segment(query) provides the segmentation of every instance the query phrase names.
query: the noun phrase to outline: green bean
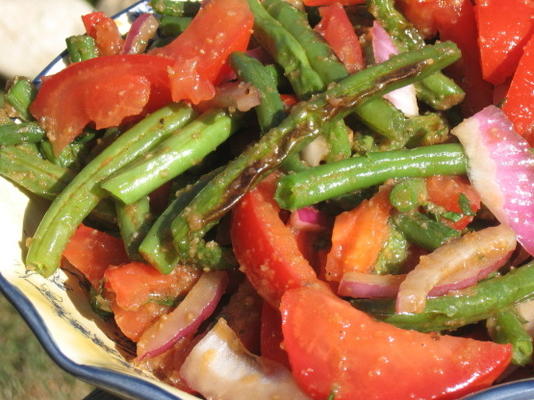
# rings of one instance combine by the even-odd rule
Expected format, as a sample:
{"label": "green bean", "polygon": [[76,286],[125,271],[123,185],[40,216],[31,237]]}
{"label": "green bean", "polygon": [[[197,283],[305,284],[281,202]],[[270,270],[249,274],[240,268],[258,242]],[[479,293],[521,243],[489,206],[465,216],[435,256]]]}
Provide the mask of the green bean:
{"label": "green bean", "polygon": [[21,77],[15,77],[5,95],[5,99],[15,110],[20,118],[26,121],[33,119],[29,111],[29,107],[36,94],[36,90],[32,83],[27,78]]}
{"label": "green bean", "polygon": [[169,36],[176,37],[180,35],[188,27],[192,20],[192,17],[174,16],[163,16],[160,20],[159,28],[159,32],[164,36]]}
{"label": "green bean", "polygon": [[285,75],[290,82],[294,90],[298,97],[304,99],[324,89],[324,83],[316,72],[311,67],[305,51],[299,42],[275,19],[265,10],[259,0],[248,0],[249,7],[254,15],[254,37],[259,43],[273,58],[283,69]]}
{"label": "green bean", "polygon": [[99,56],[99,52],[96,43],[95,39],[88,35],[77,35],[66,38],[66,41],[70,62],[73,63],[95,58]]}
{"label": "green bean", "polygon": [[191,107],[183,104],[171,104],[153,113],[124,133],[86,166],[69,184],[55,200],[44,216],[31,242],[26,261],[27,267],[35,270],[46,277],[50,275],[58,268],[62,253],[69,239],[79,224],[90,212],[106,194],[99,186],[101,182],[113,173],[139,156],[149,151],[160,141],[184,125],[192,118],[193,114]]}
{"label": "green bean", "polygon": [[394,222],[399,229],[406,237],[409,241],[419,246],[428,250],[433,250],[453,239],[461,236],[461,232],[450,227],[440,222],[429,218],[423,214],[415,212],[410,214],[406,214],[402,213],[398,214],[394,217]]}
{"label": "green bean", "polygon": [[201,1],[168,0],[151,0],[150,4],[156,13],[169,16],[194,16],[199,10],[201,5]]}
{"label": "green bean", "polygon": [[466,174],[466,159],[461,146],[457,144],[441,144],[413,149],[370,153],[365,156],[355,157],[337,162],[323,165],[301,172],[282,177],[279,181],[275,197],[282,208],[292,210],[313,204],[357,190],[383,183],[388,179],[410,177],[425,177],[439,174],[443,175]]}
{"label": "green bean", "polygon": [[26,122],[21,124],[11,123],[0,125],[0,145],[16,145],[24,143],[36,143],[42,140],[45,135],[44,131],[36,122]]}
{"label": "green bean", "polygon": [[389,234],[386,242],[380,252],[373,268],[374,273],[379,274],[396,274],[400,273],[405,262],[408,256],[408,250],[409,244],[404,235],[397,229],[395,225],[388,221],[389,229]]}
{"label": "green bean", "polygon": [[160,143],[148,154],[123,168],[102,183],[101,187],[126,204],[133,203],[198,163],[208,154],[213,151],[235,131],[239,114],[230,115],[227,111],[219,110],[212,110],[205,113],[184,127],[174,132],[167,138]]}
{"label": "green bean", "polygon": [[[408,22],[401,13],[395,9],[393,0],[367,0],[369,10],[389,34],[397,47],[400,51],[408,51],[418,49],[425,46],[425,42],[415,27]],[[463,100],[465,94],[461,88],[451,79],[447,77],[440,72],[426,78],[416,85],[417,94],[420,99],[435,109],[440,110],[446,110],[459,103]]]}
{"label": "green bean", "polygon": [[172,236],[170,228],[173,219],[190,203],[200,190],[208,184],[218,171],[218,169],[201,177],[195,184],[187,186],[176,193],[176,197],[169,205],[166,209],[155,221],[139,246],[139,251],[143,258],[162,273],[170,273],[180,260],[172,242]]}
{"label": "green bean", "polygon": [[132,260],[142,260],[138,250],[140,244],[149,230],[153,219],[150,209],[150,205],[148,195],[131,204],[126,205],[119,200],[115,200],[115,209],[120,232],[128,257]]}
{"label": "green bean", "polygon": [[325,84],[345,78],[348,74],[344,66],[339,61],[327,43],[322,38],[322,37],[311,28],[308,22],[306,14],[297,9],[284,0],[264,0],[262,4],[267,11],[302,45],[311,66],[319,76]]}
{"label": "green bean", "polygon": [[47,139],[39,144],[40,149],[45,158],[57,165],[74,170],[78,170],[83,166],[85,159],[88,155],[93,144],[88,142],[76,140],[64,147],[59,155],[55,154],[52,144]]}
{"label": "green bean", "polygon": [[[56,198],[74,177],[73,171],[54,164],[49,161],[41,159],[38,149],[32,144],[24,144],[24,145],[0,147],[0,175],[8,179],[29,192],[37,196],[48,200],[52,200]],[[115,214],[112,205],[102,200],[89,216],[96,222],[107,225],[112,225],[115,221]]]}
{"label": "green bean", "polygon": [[286,114],[280,95],[277,89],[277,82],[270,71],[258,60],[243,53],[235,52],[230,57],[230,61],[237,74],[240,79],[253,85],[259,91],[260,103],[255,109],[260,127],[261,131],[264,132],[277,125],[285,118]]}
{"label": "green bean", "polygon": [[390,193],[389,198],[391,205],[401,212],[409,212],[415,210],[424,204],[427,198],[426,183],[424,179],[418,178],[404,180],[396,184],[392,189]]}
{"label": "green bean", "polygon": [[512,363],[520,366],[524,366],[532,362],[533,346],[533,339],[525,329],[520,318],[513,309],[506,309],[497,313],[487,321],[488,329],[490,335],[495,342],[499,343],[512,345]]}
{"label": "green bean", "polygon": [[352,153],[352,146],[350,138],[349,139],[350,130],[342,119],[329,125],[324,131],[323,135],[324,135],[329,146],[329,151],[326,157],[326,162],[328,163],[338,161],[349,158]]}
{"label": "green bean", "polygon": [[57,197],[67,184],[73,179],[74,175],[70,170],[63,168],[43,159],[39,158],[38,151],[25,145],[11,146],[0,147],[0,175],[12,181],[32,193],[40,197],[51,200]]}
{"label": "green bean", "polygon": [[371,314],[377,318],[402,328],[428,332],[451,330],[486,319],[511,306],[532,297],[534,290],[534,263],[530,263],[511,271],[505,275],[488,279],[480,282],[475,286],[449,295],[427,299],[424,312],[413,314],[408,313],[400,314],[395,314],[395,301],[390,299],[384,300],[350,300],[356,308]]}
{"label": "green bean", "polygon": [[[174,243],[181,257],[190,259],[195,257],[203,236],[257,181],[280,165],[284,159],[304,142],[312,140],[319,135],[323,126],[338,118],[343,118],[355,105],[364,100],[367,96],[382,95],[388,91],[413,82],[455,61],[460,55],[455,45],[449,42],[444,42],[417,51],[396,56],[381,64],[374,65],[331,86],[325,93],[315,96],[309,102],[302,102],[292,107],[290,115],[277,126],[273,128],[226,166],[224,170],[214,178],[212,183],[201,190],[189,206],[176,217],[172,225]],[[208,266],[219,261],[215,259],[203,258]],[[465,171],[465,160],[462,156],[462,165]],[[457,157],[462,154],[458,145]]]}

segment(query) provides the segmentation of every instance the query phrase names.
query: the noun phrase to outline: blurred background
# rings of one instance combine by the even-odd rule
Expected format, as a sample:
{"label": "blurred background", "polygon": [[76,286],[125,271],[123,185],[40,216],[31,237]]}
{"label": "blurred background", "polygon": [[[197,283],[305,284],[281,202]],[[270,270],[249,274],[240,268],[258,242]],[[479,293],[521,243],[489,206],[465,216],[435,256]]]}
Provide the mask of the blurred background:
{"label": "blurred background", "polygon": [[[6,80],[16,75],[33,77],[41,70],[57,55],[65,49],[65,37],[84,32],[80,16],[96,9],[104,11],[108,16],[113,14],[138,0],[0,0],[0,91],[4,88]],[[81,400],[91,392],[93,388],[69,375],[58,368],[44,351],[25,323],[8,301],[0,293],[0,400]]]}

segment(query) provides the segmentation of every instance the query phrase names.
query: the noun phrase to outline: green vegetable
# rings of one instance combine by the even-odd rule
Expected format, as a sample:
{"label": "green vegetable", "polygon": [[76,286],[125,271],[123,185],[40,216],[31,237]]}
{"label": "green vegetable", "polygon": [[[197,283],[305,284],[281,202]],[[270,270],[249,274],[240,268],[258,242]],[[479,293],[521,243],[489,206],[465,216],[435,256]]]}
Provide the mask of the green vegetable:
{"label": "green vegetable", "polygon": [[522,320],[513,309],[506,309],[497,313],[487,321],[489,333],[494,341],[499,343],[512,345],[512,363],[517,365],[524,366],[532,362],[533,344],[533,339],[525,329]]}
{"label": "green vegetable", "polygon": [[258,60],[243,53],[235,52],[230,57],[231,64],[240,79],[251,84],[258,90],[260,98],[260,104],[255,109],[260,127],[261,131],[264,132],[277,125],[285,118],[286,114],[283,103],[277,88],[277,82],[276,77],[272,74],[271,69],[265,66]]}
{"label": "green vegetable", "polygon": [[164,15],[160,20],[159,31],[163,36],[167,36],[176,37],[182,33],[188,27],[192,20],[192,17],[174,16],[170,16]]}
{"label": "green vegetable", "polygon": [[213,151],[235,131],[239,114],[230,115],[227,111],[219,110],[210,110],[179,130],[175,131],[143,157],[126,166],[102,183],[101,187],[109,192],[115,197],[127,204],[133,203],[193,166],[201,162],[205,156]]}
{"label": "green vegetable", "polygon": [[[402,14],[395,9],[394,0],[367,0],[368,9],[371,13],[389,34],[394,42],[399,51],[409,51],[425,47],[425,42],[415,27],[408,22]],[[447,77],[440,72],[438,72],[426,78],[416,85],[417,94],[418,98],[437,110],[446,110],[459,103],[463,100],[465,94],[461,88],[451,79]]]}
{"label": "green vegetable", "polygon": [[94,58],[99,56],[99,52],[95,40],[91,36],[85,35],[75,35],[77,36],[72,36],[66,39],[67,49],[69,56],[70,62],[73,63],[83,61]]}
{"label": "green vegetable", "polygon": [[409,241],[428,250],[434,250],[451,240],[461,236],[461,232],[450,227],[440,222],[429,218],[423,214],[416,212],[409,214],[402,213],[398,214],[393,218],[396,225]]}
{"label": "green vegetable", "polygon": [[258,0],[248,0],[249,7],[254,15],[254,37],[258,42],[273,58],[283,69],[285,75],[290,82],[297,96],[303,99],[307,98],[314,93],[322,91],[325,87],[324,83],[316,72],[311,67],[305,51],[302,46],[293,35],[292,35],[275,19],[267,12]]}
{"label": "green vegetable", "polygon": [[380,252],[377,260],[373,268],[374,273],[379,274],[397,274],[401,272],[401,269],[408,256],[408,250],[409,244],[404,235],[397,229],[395,225],[389,222],[389,235],[386,242]]}
{"label": "green vegetable", "polygon": [[5,99],[15,110],[20,118],[26,121],[33,119],[29,111],[29,107],[36,94],[36,90],[32,83],[27,78],[21,77],[15,77],[11,82],[8,90],[5,95]]}
{"label": "green vegetable", "polygon": [[155,12],[163,15],[174,16],[188,16],[190,17],[195,15],[199,10],[201,5],[201,1],[168,0],[151,0],[150,3]]}
{"label": "green vegetable", "polygon": [[282,208],[292,210],[316,203],[361,189],[383,183],[388,179],[410,177],[423,177],[435,175],[453,175],[466,173],[466,159],[461,146],[457,144],[442,144],[412,149],[371,153],[361,157],[355,157],[334,163],[326,164],[301,172],[285,176],[280,179],[276,192],[275,197]]}
{"label": "green vegetable", "polygon": [[44,216],[31,242],[26,260],[27,267],[35,270],[45,276],[49,276],[57,269],[65,246],[77,227],[106,194],[99,186],[101,182],[122,167],[141,155],[149,151],[163,139],[186,124],[193,116],[193,112],[190,106],[182,104],[171,104],[153,113],[124,133],[88,164],[76,176],[54,201]]}
{"label": "green vegetable", "polygon": [[133,203],[126,205],[119,200],[115,200],[115,207],[120,233],[123,240],[126,252],[131,260],[142,260],[138,250],[140,244],[149,230],[153,221],[153,217],[150,211],[149,197],[144,197]]}
{"label": "green vegetable", "polygon": [[410,179],[404,180],[396,184],[391,191],[389,197],[390,202],[399,212],[407,212],[412,211],[424,204],[427,198],[426,180],[419,178]]}
{"label": "green vegetable", "polygon": [[[330,88],[324,93],[313,97],[310,101],[297,104],[292,108],[288,117],[261,137],[259,141],[245,150],[220,173],[214,178],[212,183],[201,190],[189,206],[184,209],[173,222],[172,229],[175,246],[181,258],[188,261],[195,260],[200,265],[209,267],[220,262],[221,254],[213,243],[206,252],[202,237],[256,182],[278,166],[294,151],[299,151],[303,143],[313,139],[320,133],[323,126],[332,121],[332,117],[342,118],[356,105],[368,96],[381,95],[388,91],[420,79],[454,61],[460,56],[455,44],[444,42],[421,50],[396,56],[383,63],[372,66],[346,78]],[[460,147],[456,145],[454,154],[463,161],[459,163],[465,171],[465,159]],[[451,148],[447,148],[446,154],[450,163]],[[421,161],[417,166],[425,166]],[[200,258],[199,249],[203,253]]]}
{"label": "green vegetable", "polygon": [[44,131],[36,122],[26,122],[21,124],[11,123],[0,125],[0,146],[16,145],[26,143],[36,143],[42,140],[45,135]]}
{"label": "green vegetable", "polygon": [[480,282],[476,286],[466,289],[459,293],[427,299],[424,312],[414,314],[395,314],[395,300],[350,300],[356,308],[369,313],[382,320],[404,329],[412,329],[425,332],[431,332],[453,330],[469,324],[484,320],[517,303],[528,299],[534,292],[534,264],[532,262],[509,272],[503,276],[496,277]]}

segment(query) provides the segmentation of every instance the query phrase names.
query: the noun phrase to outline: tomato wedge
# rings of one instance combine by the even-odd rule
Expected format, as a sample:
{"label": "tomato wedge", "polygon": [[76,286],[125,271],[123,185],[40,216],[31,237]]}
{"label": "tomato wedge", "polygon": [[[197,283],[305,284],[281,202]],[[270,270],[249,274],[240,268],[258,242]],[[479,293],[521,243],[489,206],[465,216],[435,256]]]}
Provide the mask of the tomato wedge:
{"label": "tomato wedge", "polygon": [[291,229],[285,225],[279,217],[279,207],[273,198],[276,177],[273,175],[260,183],[256,188],[249,192],[235,208],[233,214],[231,230],[231,236],[234,253],[239,263],[241,269],[261,296],[276,308],[283,293],[290,288],[319,283],[314,270],[300,252],[295,238],[292,234]]}
{"label": "tomato wedge", "polygon": [[361,46],[357,35],[343,7],[340,3],[336,2],[329,6],[320,8],[321,21],[315,28],[324,38],[339,59],[345,66],[349,73],[353,73],[363,69],[364,64]]}
{"label": "tomato wedge", "polygon": [[183,266],[176,266],[171,274],[162,274],[150,265],[139,262],[132,262],[118,266],[110,266],[104,273],[105,286],[106,290],[114,294],[115,303],[124,310],[131,311],[139,309],[143,305],[152,301],[172,304],[176,298],[188,292],[194,284],[200,275],[199,271],[191,267]]}
{"label": "tomato wedge", "polygon": [[169,74],[171,79],[172,97],[173,101],[189,100],[194,104],[211,99],[215,94],[214,84],[216,84],[220,74],[227,61],[228,56],[234,51],[245,51],[249,42],[254,19],[246,0],[212,0],[204,4],[185,31],[172,42],[166,46],[153,50],[151,54],[172,58],[174,62]]}
{"label": "tomato wedge", "polygon": [[377,400],[406,399],[457,399],[468,393],[487,387],[502,373],[511,360],[511,346],[458,337],[422,333],[398,328],[386,323],[376,321],[344,301],[330,294],[311,287],[303,287],[287,291],[282,298],[280,307],[283,319],[282,326],[285,348],[288,354],[294,377],[301,388],[314,399],[324,400],[333,392],[336,400],[373,399]]}
{"label": "tomato wedge", "polygon": [[43,78],[42,86],[30,108],[31,112],[44,128],[57,154],[79,134],[88,123],[94,122],[99,129],[118,125],[124,118],[148,113],[170,102],[171,100],[167,69],[172,65],[172,61],[162,57],[147,55],[119,55],[115,56],[100,57],[73,64],[55,75]]}
{"label": "tomato wedge", "polygon": [[530,38],[534,22],[534,3],[530,0],[484,0],[477,2],[475,7],[478,29],[478,36],[482,65],[482,70],[484,79],[496,85],[503,83],[507,78],[512,76],[522,54],[522,50]]}
{"label": "tomato wedge", "polygon": [[89,14],[82,16],[82,20],[86,29],[87,34],[94,38],[97,46],[102,56],[116,55],[120,53],[124,43],[117,26],[114,20],[107,16],[102,12],[94,12]]}
{"label": "tomato wedge", "polygon": [[124,310],[112,301],[111,306],[116,324],[124,335],[136,343],[139,340],[143,332],[160,316],[166,313],[168,313],[171,307],[155,303],[147,303],[136,310]]}
{"label": "tomato wedge", "polygon": [[[426,185],[428,196],[428,200],[433,203],[444,208],[448,211],[456,213],[463,213],[460,201],[460,196],[464,195],[468,201],[468,206],[473,214],[477,212],[480,208],[481,198],[465,178],[457,176],[433,176],[426,179]],[[464,229],[473,219],[474,215],[466,215],[459,220],[455,222],[443,218],[442,221],[455,229],[460,230]]]}
{"label": "tomato wedge", "polygon": [[63,254],[67,261],[83,274],[94,287],[98,287],[106,269],[111,265],[117,265],[129,262],[122,240],[100,231],[86,226],[82,224],[77,229],[75,233],[71,238]]}
{"label": "tomato wedge", "polygon": [[525,48],[513,78],[503,106],[503,110],[514,125],[516,131],[524,137],[529,142],[530,146],[534,146],[534,51],[534,36],[532,36]]}
{"label": "tomato wedge", "polygon": [[327,257],[326,264],[326,280],[339,282],[345,272],[355,271],[366,273],[370,271],[387,239],[389,234],[388,220],[392,206],[389,201],[389,188],[383,187],[371,200],[364,200],[357,208],[342,213],[336,217],[332,235],[332,247]]}
{"label": "tomato wedge", "polygon": [[268,359],[276,361],[290,368],[289,362],[287,354],[282,347],[283,338],[282,331],[282,318],[279,310],[273,307],[268,302],[263,302],[263,306],[261,314],[261,330],[260,334],[261,356]]}

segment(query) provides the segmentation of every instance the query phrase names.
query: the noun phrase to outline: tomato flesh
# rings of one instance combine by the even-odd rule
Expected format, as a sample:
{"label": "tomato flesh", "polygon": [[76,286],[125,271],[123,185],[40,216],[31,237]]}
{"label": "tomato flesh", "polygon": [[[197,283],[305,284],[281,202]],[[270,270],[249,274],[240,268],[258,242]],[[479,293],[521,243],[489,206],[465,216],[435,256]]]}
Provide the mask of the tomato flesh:
{"label": "tomato flesh", "polygon": [[171,80],[172,96],[173,101],[189,100],[194,104],[211,99],[215,94],[214,86],[217,82],[230,54],[236,51],[245,51],[250,39],[253,22],[253,16],[250,11],[246,0],[212,0],[202,7],[185,31],[172,42],[166,46],[153,50],[152,54],[166,57],[175,60],[169,74]]}
{"label": "tomato flesh", "polygon": [[55,75],[43,78],[42,86],[30,108],[31,112],[44,128],[57,154],[79,134],[88,123],[93,122],[100,128],[113,127],[128,117],[146,114],[170,102],[171,100],[167,69],[172,65],[172,61],[162,57],[147,55],[119,55],[115,56],[100,57],[73,64]]}
{"label": "tomato flesh", "polygon": [[289,227],[285,225],[279,217],[279,208],[273,197],[275,186],[275,177],[271,176],[246,195],[234,210],[231,229],[231,236],[234,253],[239,263],[241,269],[261,296],[271,304],[277,306],[283,293],[288,289],[319,282],[314,270],[300,252],[296,241]]}
{"label": "tomato flesh", "polygon": [[482,63],[483,78],[495,85],[503,83],[507,78],[513,75],[522,54],[522,50],[531,35],[534,18],[534,3],[530,0],[485,0],[477,2],[475,8],[479,35],[478,39]]}
{"label": "tomato flesh", "polygon": [[363,69],[364,65],[363,57],[360,42],[350,21],[342,5],[336,2],[329,6],[320,8],[319,11],[322,19],[315,29],[321,34],[337,56],[347,69],[348,73],[353,73]]}
{"label": "tomato flesh", "polygon": [[534,35],[526,45],[524,51],[514,75],[503,106],[503,110],[514,125],[515,130],[524,137],[529,142],[530,146],[534,146],[534,50]]}
{"label": "tomato flesh", "polygon": [[132,262],[127,264],[118,266],[110,266],[104,273],[105,286],[106,290],[113,293],[115,302],[118,306],[125,310],[135,310],[150,301],[172,303],[178,296],[183,295],[189,291],[199,277],[200,272],[192,267],[180,266],[175,267],[172,273],[168,274],[162,274],[150,265],[138,262]]}
{"label": "tomato flesh", "polygon": [[86,226],[82,224],[77,229],[64,251],[63,255],[67,260],[71,264],[85,276],[92,285],[96,288],[98,287],[106,269],[111,265],[117,265],[129,262],[122,240],[100,231]]}
{"label": "tomato flesh", "polygon": [[428,334],[397,328],[389,324],[376,321],[337,297],[311,287],[303,287],[286,291],[281,301],[282,325],[285,348],[288,354],[294,377],[301,388],[314,399],[326,399],[333,391],[336,400],[373,399],[454,399],[488,386],[500,375],[511,360],[511,346],[458,337]]}

